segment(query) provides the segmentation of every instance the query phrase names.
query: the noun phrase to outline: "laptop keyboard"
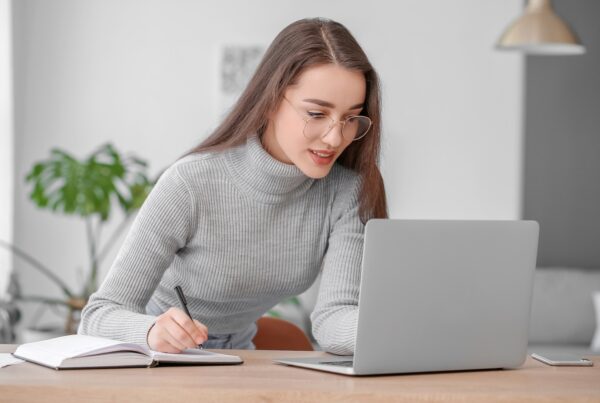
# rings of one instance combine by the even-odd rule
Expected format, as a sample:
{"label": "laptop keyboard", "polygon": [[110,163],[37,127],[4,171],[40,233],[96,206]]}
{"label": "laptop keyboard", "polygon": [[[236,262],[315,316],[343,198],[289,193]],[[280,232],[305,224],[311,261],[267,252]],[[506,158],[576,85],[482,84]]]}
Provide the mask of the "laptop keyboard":
{"label": "laptop keyboard", "polygon": [[349,360],[351,361],[324,361],[318,363],[320,364],[331,365],[345,367],[353,367],[353,361]]}

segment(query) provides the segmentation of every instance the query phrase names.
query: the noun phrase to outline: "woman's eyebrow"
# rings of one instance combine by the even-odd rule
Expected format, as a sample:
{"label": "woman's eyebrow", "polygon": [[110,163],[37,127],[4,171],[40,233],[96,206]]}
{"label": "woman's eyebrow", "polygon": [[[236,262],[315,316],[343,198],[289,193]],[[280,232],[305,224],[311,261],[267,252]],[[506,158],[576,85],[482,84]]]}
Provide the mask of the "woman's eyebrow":
{"label": "woman's eyebrow", "polygon": [[[331,108],[335,108],[335,105],[327,101],[316,99],[303,99],[304,102],[307,102],[316,104],[324,107]],[[363,103],[359,103],[349,108],[349,110],[360,109],[358,108],[362,109],[364,105]]]}

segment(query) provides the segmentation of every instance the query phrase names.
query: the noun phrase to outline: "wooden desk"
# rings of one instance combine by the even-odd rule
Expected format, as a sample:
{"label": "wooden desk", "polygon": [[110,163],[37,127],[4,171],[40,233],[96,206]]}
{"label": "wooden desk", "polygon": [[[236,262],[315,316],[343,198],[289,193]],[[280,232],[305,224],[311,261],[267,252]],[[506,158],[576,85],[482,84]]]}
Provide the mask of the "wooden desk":
{"label": "wooden desk", "polygon": [[[0,368],[0,402],[88,402],[115,401],[138,402],[172,402],[213,401],[224,402],[335,401],[339,402],[404,401],[431,401],[482,402],[497,401],[540,402],[575,401],[600,402],[600,356],[592,357],[595,367],[551,367],[529,358],[521,369],[378,376],[358,378],[272,364],[271,359],[278,357],[326,355],[320,352],[262,351],[226,350],[244,358],[245,364],[236,366],[131,368],[127,369],[54,370],[28,363]],[[0,352],[13,352],[16,346],[0,345]]]}

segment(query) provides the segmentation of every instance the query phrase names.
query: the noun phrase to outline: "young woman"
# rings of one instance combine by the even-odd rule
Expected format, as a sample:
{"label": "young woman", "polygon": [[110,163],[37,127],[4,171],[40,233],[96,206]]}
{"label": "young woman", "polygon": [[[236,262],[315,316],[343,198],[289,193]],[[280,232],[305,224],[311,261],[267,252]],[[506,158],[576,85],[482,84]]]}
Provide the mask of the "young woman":
{"label": "young woman", "polygon": [[[304,19],[287,26],[273,41],[240,99],[223,122],[206,141],[169,167],[162,175],[139,212],[108,276],[83,310],[79,332],[147,345],[154,350],[176,353],[201,343],[208,348],[251,348],[256,329],[255,321],[278,302],[305,291],[323,271],[316,307],[311,315],[314,337],[325,350],[340,354],[352,354],[354,349],[364,225],[369,218],[387,217],[384,184],[377,165],[380,145],[380,94],[378,77],[369,60],[349,31],[337,22],[321,19]],[[174,286],[181,285],[184,291],[193,321],[180,309]]]}

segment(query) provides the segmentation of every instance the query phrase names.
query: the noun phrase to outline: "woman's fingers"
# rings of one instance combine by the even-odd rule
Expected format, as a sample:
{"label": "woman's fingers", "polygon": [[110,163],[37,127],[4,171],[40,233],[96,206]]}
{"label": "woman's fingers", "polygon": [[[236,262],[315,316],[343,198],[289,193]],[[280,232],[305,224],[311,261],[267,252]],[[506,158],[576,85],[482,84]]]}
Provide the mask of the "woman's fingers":
{"label": "woman's fingers", "polygon": [[194,320],[194,322],[196,325],[201,331],[204,337],[204,341],[206,341],[208,338],[208,329],[205,325],[200,322],[196,320]]}
{"label": "woman's fingers", "polygon": [[188,348],[194,348],[208,339],[208,330],[206,326],[195,320],[191,320],[186,313],[177,308],[172,308],[158,316],[156,321],[149,331],[147,339],[151,349],[158,351],[173,353],[178,353]]}
{"label": "woman's fingers", "polygon": [[208,337],[208,330],[204,325],[197,321],[190,319],[186,313],[179,309],[175,308],[171,308],[168,312],[170,316],[187,334],[195,344],[196,346],[206,341]]}
{"label": "woman's fingers", "polygon": [[179,353],[185,349],[185,346],[178,342],[176,338],[172,336],[165,326],[162,326],[157,323],[150,331],[148,338],[148,343],[151,349],[157,351],[169,353]]}
{"label": "woman's fingers", "polygon": [[196,348],[197,344],[184,328],[171,317],[171,323],[165,327],[170,337],[169,342],[181,350],[189,348]]}
{"label": "woman's fingers", "polygon": [[171,346],[172,346],[176,353],[179,353],[188,348],[184,345],[174,336],[167,330],[166,329],[165,336],[165,341]]}
{"label": "woman's fingers", "polygon": [[166,328],[169,333],[176,341],[186,348],[195,348],[199,345],[192,336],[188,332],[185,328],[172,317],[170,317],[170,322]]}

